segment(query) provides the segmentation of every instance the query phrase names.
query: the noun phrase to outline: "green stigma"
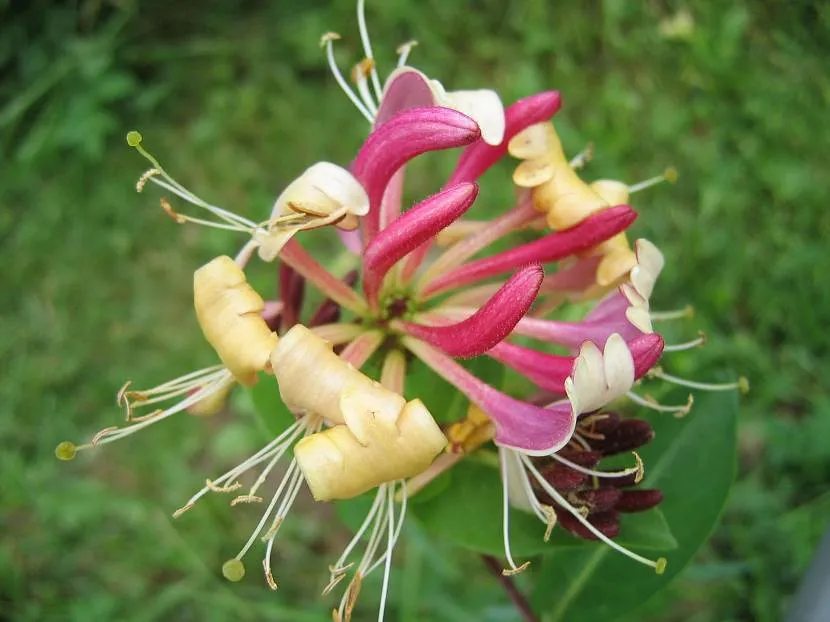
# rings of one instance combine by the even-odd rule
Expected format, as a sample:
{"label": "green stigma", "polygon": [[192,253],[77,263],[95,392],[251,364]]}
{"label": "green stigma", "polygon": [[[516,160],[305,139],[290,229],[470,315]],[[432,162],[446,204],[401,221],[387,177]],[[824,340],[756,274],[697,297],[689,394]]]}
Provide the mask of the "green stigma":
{"label": "green stigma", "polygon": [[75,444],[69,441],[63,441],[56,446],[54,453],[57,458],[62,461],[71,461],[76,456],[77,448]]}
{"label": "green stigma", "polygon": [[750,385],[749,381],[745,376],[741,376],[738,381],[738,388],[742,394],[747,394],[750,389]]}
{"label": "green stigma", "polygon": [[143,138],[140,132],[133,130],[128,132],[126,136],[127,144],[131,147],[138,147],[142,141]]}
{"label": "green stigma", "polygon": [[668,183],[673,184],[677,182],[678,176],[678,172],[676,168],[670,166],[664,173],[664,178]]}
{"label": "green stigma", "polygon": [[241,581],[245,575],[245,566],[241,560],[234,558],[225,562],[222,566],[222,574],[228,581],[235,582]]}
{"label": "green stigma", "polygon": [[667,567],[667,559],[663,557],[656,560],[655,571],[658,575],[663,575]]}

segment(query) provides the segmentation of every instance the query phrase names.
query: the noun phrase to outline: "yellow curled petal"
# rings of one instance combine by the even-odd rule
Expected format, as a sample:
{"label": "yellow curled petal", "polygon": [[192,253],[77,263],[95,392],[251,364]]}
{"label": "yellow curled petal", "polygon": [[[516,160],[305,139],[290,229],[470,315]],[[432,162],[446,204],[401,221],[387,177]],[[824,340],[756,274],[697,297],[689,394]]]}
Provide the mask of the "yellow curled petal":
{"label": "yellow curled petal", "polygon": [[368,423],[364,420],[366,411],[379,422],[394,422],[406,402],[401,396],[382,387],[335,354],[330,343],[324,340],[302,325],[295,325],[277,343],[270,356],[272,370],[278,382],[282,399],[292,411],[316,413],[332,423],[354,426],[354,432],[363,443],[366,439]]}
{"label": "yellow curled petal", "polygon": [[379,428],[366,445],[361,444],[346,426],[339,425],[302,439],[295,447],[295,456],[315,499],[321,501],[354,497],[383,483],[413,476],[425,470],[446,445],[446,439],[429,412],[420,400],[414,400],[406,404],[397,420],[396,428],[390,432]]}
{"label": "yellow curled petal", "polygon": [[544,157],[522,161],[515,169],[512,177],[515,184],[520,187],[527,188],[533,188],[551,180],[556,173],[554,166]]}
{"label": "yellow curled petal", "polygon": [[520,159],[533,159],[547,156],[551,147],[551,124],[547,122],[543,122],[528,127],[514,136],[508,143],[508,151],[511,156]]}
{"label": "yellow curled petal", "polygon": [[268,364],[270,352],[277,343],[277,335],[270,330],[261,315],[264,308],[264,301],[248,283],[243,272],[230,257],[220,256],[194,272],[194,306],[199,324],[205,337],[234,378],[243,385],[250,386],[256,382],[257,372],[263,370]]}
{"label": "yellow curled petal", "polygon": [[590,188],[611,206],[619,205],[628,203],[630,195],[629,186],[621,181],[603,179],[594,181],[590,184]]}

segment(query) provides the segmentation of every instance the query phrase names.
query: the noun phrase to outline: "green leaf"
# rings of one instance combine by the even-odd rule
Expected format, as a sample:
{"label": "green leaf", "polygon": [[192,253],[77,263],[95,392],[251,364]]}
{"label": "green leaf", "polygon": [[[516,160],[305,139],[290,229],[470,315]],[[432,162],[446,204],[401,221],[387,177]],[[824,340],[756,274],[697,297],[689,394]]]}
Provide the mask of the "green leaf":
{"label": "green leaf", "polygon": [[[452,468],[452,480],[434,495],[419,502],[419,495],[413,498],[411,513],[418,518],[429,533],[446,538],[456,544],[477,552],[502,557],[504,553],[502,526],[502,488],[498,469],[492,465],[479,463],[468,459]],[[584,547],[586,543],[562,529],[555,529],[548,543],[543,540],[545,526],[534,515],[511,508],[509,521],[511,549],[515,557],[527,557],[550,552],[557,547]],[[674,549],[677,543],[660,511],[653,510],[628,517],[618,540],[627,547]],[[432,483],[422,493],[431,494]]]}
{"label": "green leaf", "polygon": [[557,551],[545,556],[532,599],[537,611],[546,612],[545,621],[613,620],[636,607],[664,587],[680,572],[711,533],[719,517],[735,474],[736,452],[737,397],[735,393],[712,393],[701,396],[691,414],[680,420],[665,416],[651,419],[657,436],[641,453],[646,465],[645,487],[658,487],[666,494],[661,508],[680,547],[667,555],[668,565],[664,575],[657,575],[652,569],[637,563],[601,544],[574,551]]}
{"label": "green leaf", "polygon": [[246,391],[250,397],[259,420],[269,435],[277,435],[295,422],[295,417],[288,409],[282,400],[274,375],[260,373],[258,382]]}
{"label": "green leaf", "polygon": [[[429,367],[419,360],[415,359],[409,363],[410,367],[407,372],[406,393],[406,400],[421,399],[438,423],[449,423],[462,419],[466,416],[469,401],[459,390],[439,376]],[[504,374],[504,366],[489,357],[481,356],[461,362],[468,371],[483,381],[497,388],[501,386]]]}

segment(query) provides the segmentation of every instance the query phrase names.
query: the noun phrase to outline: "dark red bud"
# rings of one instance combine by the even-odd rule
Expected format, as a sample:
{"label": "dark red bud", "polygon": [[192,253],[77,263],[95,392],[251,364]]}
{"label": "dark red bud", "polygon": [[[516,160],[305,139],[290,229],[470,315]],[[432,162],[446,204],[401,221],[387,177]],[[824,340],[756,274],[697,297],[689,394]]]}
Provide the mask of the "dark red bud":
{"label": "dark red bud", "polygon": [[621,496],[615,507],[617,511],[628,513],[644,511],[653,508],[662,501],[664,497],[661,491],[656,489],[642,489],[640,490],[631,490],[623,491]]}
{"label": "dark red bud", "polygon": [[607,434],[603,440],[590,440],[593,448],[600,451],[605,455],[612,455],[636,449],[650,442],[654,437],[654,432],[650,425],[647,421],[638,419],[630,419],[621,421],[611,433]]}
{"label": "dark red bud", "polygon": [[[539,470],[542,475],[554,488],[560,492],[569,492],[583,487],[589,481],[589,476],[559,464],[552,464]],[[541,492],[541,488],[533,482],[538,492],[537,496],[543,503],[550,504],[551,500],[545,493]]]}
{"label": "dark red bud", "polygon": [[[326,299],[317,309],[310,318],[308,323],[308,327],[312,327],[330,323],[335,323],[339,321],[340,317],[340,306],[334,301],[330,299]],[[353,287],[357,281],[358,273],[355,269],[346,274],[342,280],[348,287]]]}
{"label": "dark red bud", "polygon": [[579,501],[579,505],[583,505],[588,507],[592,515],[595,513],[602,513],[614,509],[617,504],[623,495],[623,492],[616,488],[607,487],[590,490],[582,491],[575,495]]}
{"label": "dark red bud", "polygon": [[279,270],[279,287],[280,297],[283,303],[281,326],[283,332],[287,330],[298,323],[304,297],[305,279],[300,275],[290,266],[286,262],[281,262]]}
{"label": "dark red bud", "polygon": [[[614,511],[609,511],[589,516],[589,520],[592,525],[604,535],[610,538],[614,538],[619,535],[619,514]],[[588,540],[599,540],[591,531],[572,515],[563,510],[559,509],[557,513],[559,523],[567,530],[576,536]]]}
{"label": "dark red bud", "polygon": [[578,451],[567,449],[558,452],[558,455],[580,466],[587,468],[592,468],[596,466],[602,457],[602,453],[598,451]]}
{"label": "dark red bud", "polygon": [[579,424],[582,429],[589,433],[604,435],[611,434],[616,429],[620,422],[620,417],[617,413],[610,412],[606,413],[590,415],[580,420]]}

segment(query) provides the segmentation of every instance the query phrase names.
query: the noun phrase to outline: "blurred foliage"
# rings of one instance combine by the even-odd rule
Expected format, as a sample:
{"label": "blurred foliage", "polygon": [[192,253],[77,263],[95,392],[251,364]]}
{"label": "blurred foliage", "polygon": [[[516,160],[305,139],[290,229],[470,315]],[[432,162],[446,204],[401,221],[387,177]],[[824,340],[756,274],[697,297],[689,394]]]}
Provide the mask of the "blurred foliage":
{"label": "blurred foliage", "polygon": [[[168,517],[203,481],[258,446],[262,437],[243,395],[229,414],[206,420],[182,417],[66,466],[55,462],[51,450],[62,439],[82,439],[119,418],[111,397],[127,377],[146,386],[211,360],[191,313],[190,279],[194,268],[237,243],[223,234],[173,226],[149,196],[136,196],[132,184],[145,165],[124,146],[124,131],[138,127],[169,170],[205,197],[250,214],[262,214],[285,182],[316,159],[348,163],[367,128],[329,76],[316,40],[331,28],[345,35],[337,55],[344,67],[360,59],[352,1],[180,3],[120,0],[0,0],[0,149],[0,236],[4,256],[0,387],[0,530],[0,620],[174,620],[320,619],[330,602],[317,605],[326,565],[348,536],[333,515],[304,501],[305,519],[287,522],[275,569],[283,587],[272,595],[256,576],[232,587],[219,579],[219,566],[248,534],[256,516],[211,501],[174,523]],[[507,101],[543,88],[559,88],[565,103],[556,123],[570,153],[594,140],[598,153],[587,174],[637,181],[674,164],[681,172],[680,183],[635,196],[641,215],[634,232],[656,240],[670,260],[656,295],[656,308],[696,305],[696,321],[666,329],[674,340],[686,339],[698,325],[710,335],[708,347],[668,360],[674,373],[713,380],[744,372],[754,384],[742,407],[740,473],[723,521],[708,547],[666,593],[641,611],[637,619],[710,621],[779,619],[827,519],[826,502],[812,502],[825,491],[830,464],[830,356],[827,240],[830,233],[823,168],[828,135],[830,12],[824,3],[738,0],[731,3],[614,0],[562,3],[533,0],[369,2],[369,23],[381,69],[389,70],[397,43],[417,37],[412,63],[456,89],[495,85]],[[517,616],[476,559],[410,528],[394,578],[392,607],[401,620],[517,620]],[[415,168],[415,196],[434,191],[443,180],[448,159],[429,158]],[[511,195],[489,176],[480,203],[498,210]]]}

